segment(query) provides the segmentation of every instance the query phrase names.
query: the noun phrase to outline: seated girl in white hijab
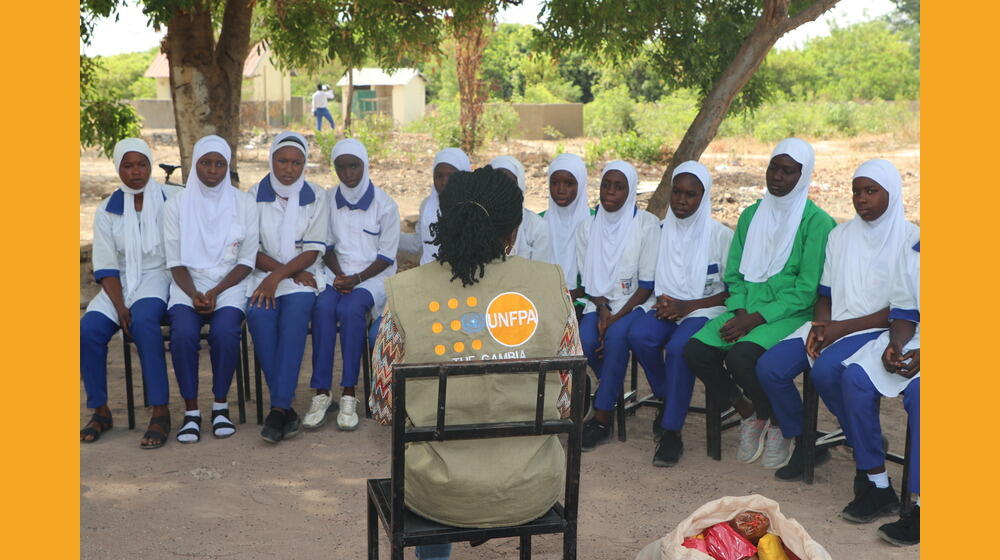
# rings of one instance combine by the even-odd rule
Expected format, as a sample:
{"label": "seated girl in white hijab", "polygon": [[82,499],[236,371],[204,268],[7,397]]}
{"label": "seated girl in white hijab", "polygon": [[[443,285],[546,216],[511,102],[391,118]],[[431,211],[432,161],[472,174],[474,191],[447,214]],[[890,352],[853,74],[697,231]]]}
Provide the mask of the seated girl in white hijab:
{"label": "seated girl in white hijab", "polygon": [[577,229],[577,256],[584,289],[589,299],[580,323],[580,335],[585,355],[599,380],[594,406],[594,417],[583,425],[582,447],[586,452],[611,439],[611,414],[620,395],[629,357],[628,334],[631,327],[652,307],[660,221],[651,213],[639,210],[636,205],[637,172],[632,165],[620,160],[609,162],[603,171],[600,186],[600,204],[594,218],[583,221]]}
{"label": "seated girl in white hijab", "polygon": [[304,175],[308,154],[308,141],[300,134],[284,131],[273,140],[269,156],[270,172],[249,190],[249,194],[257,204],[260,242],[254,271],[249,283],[247,321],[255,346],[255,352],[264,372],[270,394],[270,410],[261,433],[262,438],[271,444],[293,436],[298,432],[300,421],[292,405],[297,384],[310,321],[317,296],[326,286],[321,257],[326,249],[326,234],[328,225],[327,198],[325,190],[306,181]]}
{"label": "seated girl in white hijab", "polygon": [[654,438],[659,440],[653,460],[653,465],[663,467],[676,465],[683,451],[681,433],[693,393],[695,377],[683,359],[683,350],[689,339],[710,320],[725,311],[725,301],[729,295],[722,279],[733,231],[711,217],[711,177],[704,165],[694,161],[687,161],[677,166],[672,173],[672,190],[669,209],[661,227],[655,285],[656,305],[643,317],[634,324],[629,333],[629,344],[634,354],[642,365],[654,395],[664,401],[653,423]]}
{"label": "seated girl in white hijab", "polygon": [[436,154],[432,168],[432,188],[430,193],[420,204],[419,219],[416,225],[416,234],[402,234],[400,241],[400,249],[408,252],[420,254],[420,266],[435,261],[436,246],[432,244],[433,238],[430,229],[430,224],[436,223],[440,210],[439,194],[444,188],[450,175],[457,171],[471,171],[471,164],[467,155],[460,148],[445,148]]}
{"label": "seated girl in white hijab", "polygon": [[94,278],[103,288],[90,302],[80,324],[80,356],[81,372],[87,396],[87,407],[94,411],[88,423],[81,431],[81,442],[86,443],[97,441],[102,433],[112,428],[113,422],[107,403],[107,365],[108,343],[120,327],[133,338],[139,354],[144,385],[152,414],[149,429],[141,440],[141,447],[149,449],[163,446],[170,428],[167,370],[160,324],[165,317],[169,286],[161,230],[162,213],[166,198],[180,190],[176,187],[162,185],[151,178],[152,156],[149,146],[140,138],[128,138],[117,142],[113,152],[113,160],[122,185],[99,204],[94,219],[93,264]]}
{"label": "seated girl in white hijab", "polygon": [[[841,379],[844,369],[842,362],[889,327],[889,302],[892,264],[919,228],[905,220],[899,172],[889,161],[877,159],[863,163],[855,172],[852,186],[854,207],[857,213],[853,219],[836,227],[829,235],[824,266],[812,319],[763,355],[757,364],[757,375],[774,408],[774,419],[769,430],[765,461],[769,459],[769,450],[776,449],[772,462],[782,468],[775,473],[783,480],[798,480],[803,472],[804,456],[800,447],[803,425],[803,403],[793,380],[803,371],[810,370],[810,379],[829,409],[839,419],[843,419],[844,405],[841,389]],[[817,460],[826,461],[830,451],[823,449],[817,453]]]}
{"label": "seated girl in white hijab", "polygon": [[[315,429],[324,424],[329,410],[337,411],[337,427],[342,430],[355,430],[359,422],[355,392],[368,330],[367,318],[380,316],[386,300],[384,280],[396,272],[396,258],[400,234],[400,218],[397,205],[392,198],[370,180],[367,150],[360,141],[348,138],[337,142],[332,151],[331,162],[340,182],[328,195],[330,216],[325,257],[327,289],[318,297],[312,319],[313,337],[313,373],[310,385],[316,392],[304,421],[306,429]],[[342,359],[341,397],[338,408],[331,395],[335,348],[339,333]]]}
{"label": "seated girl in white hijab", "polygon": [[[758,381],[756,367],[761,356],[811,318],[823,267],[827,237],[836,222],[808,198],[815,158],[813,148],[802,139],[790,138],[779,143],[773,151],[765,175],[766,191],[762,200],[750,206],[740,215],[723,278],[729,291],[725,312],[711,320],[691,338],[684,350],[685,362],[704,384],[707,392],[725,408],[732,406],[741,417],[737,458],[740,462],[753,463],[764,453],[767,429],[773,416],[770,400]],[[710,451],[718,460],[718,450]]]}
{"label": "seated girl in white hijab", "polygon": [[[553,263],[548,227],[542,217],[526,208],[522,208],[523,218],[518,230],[514,250],[511,254],[519,256],[526,259]],[[494,158],[489,165],[504,172],[514,180],[524,195],[526,187],[526,178],[524,166],[513,156],[504,155]]]}
{"label": "seated girl in white hijab", "polygon": [[230,437],[235,431],[228,410],[227,396],[239,358],[241,329],[246,303],[247,279],[254,265],[259,245],[257,213],[253,199],[230,184],[231,148],[222,137],[211,135],[202,138],[194,146],[192,158],[193,169],[189,172],[184,190],[166,202],[163,220],[166,261],[172,275],[168,313],[171,327],[170,352],[181,395],[185,401],[186,411],[182,427],[176,438],[182,443],[200,442],[201,416],[198,404],[199,336],[202,326],[210,324],[208,338],[213,376],[214,403],[212,409],[213,435],[218,438]]}
{"label": "seated girl in white hijab", "polygon": [[539,215],[545,220],[549,235],[554,264],[558,264],[562,268],[567,287],[571,288],[570,292],[579,317],[585,307],[584,292],[580,282],[576,238],[576,231],[580,224],[597,211],[588,207],[587,184],[587,167],[582,158],[575,154],[563,153],[554,158],[548,167],[548,179],[549,197],[548,208]]}

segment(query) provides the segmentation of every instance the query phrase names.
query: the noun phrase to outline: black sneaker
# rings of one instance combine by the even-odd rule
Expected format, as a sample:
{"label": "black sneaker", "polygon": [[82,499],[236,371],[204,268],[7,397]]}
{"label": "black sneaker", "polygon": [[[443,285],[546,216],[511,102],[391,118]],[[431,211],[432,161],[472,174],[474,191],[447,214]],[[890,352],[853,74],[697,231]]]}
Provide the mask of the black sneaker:
{"label": "black sneaker", "polygon": [[884,488],[877,488],[873,482],[869,481],[868,485],[863,492],[843,509],[840,515],[846,520],[856,523],[869,523],[878,517],[896,513],[899,509],[899,501],[895,491],[891,486]]}
{"label": "black sneaker", "polygon": [[854,498],[858,498],[867,487],[870,481],[867,476],[867,471],[858,469],[856,469],[856,473],[853,482],[853,494]]}
{"label": "black sneaker", "polygon": [[[804,464],[805,452],[800,438],[796,438],[796,444],[787,464],[775,471],[775,478],[784,481],[798,481],[802,479],[804,471]],[[825,463],[831,458],[831,454],[827,448],[821,448],[815,453],[814,466],[819,466]]]}
{"label": "black sneaker", "polygon": [[299,433],[301,422],[300,418],[294,409],[289,408],[285,416],[285,420],[283,428],[283,439],[290,439]]}
{"label": "black sneaker", "polygon": [[611,424],[605,425],[601,424],[596,418],[592,418],[584,423],[582,431],[582,451],[590,451],[603,444],[611,441]]}
{"label": "black sneaker", "polygon": [[266,441],[270,443],[278,443],[284,436],[285,413],[280,409],[271,409],[268,415],[265,419],[263,428],[260,435]]}
{"label": "black sneaker", "polygon": [[660,426],[665,413],[665,404],[659,406],[657,414],[652,424],[652,434],[655,441],[659,441],[663,436],[666,430]]}
{"label": "black sneaker", "polygon": [[683,452],[683,443],[679,432],[664,430],[663,435],[660,439],[655,452],[652,462],[654,466],[661,467],[670,467],[677,464]]}
{"label": "black sneaker", "polygon": [[904,513],[897,521],[883,525],[878,529],[878,536],[887,542],[896,546],[910,546],[919,544],[920,536],[919,506],[914,505],[909,513]]}

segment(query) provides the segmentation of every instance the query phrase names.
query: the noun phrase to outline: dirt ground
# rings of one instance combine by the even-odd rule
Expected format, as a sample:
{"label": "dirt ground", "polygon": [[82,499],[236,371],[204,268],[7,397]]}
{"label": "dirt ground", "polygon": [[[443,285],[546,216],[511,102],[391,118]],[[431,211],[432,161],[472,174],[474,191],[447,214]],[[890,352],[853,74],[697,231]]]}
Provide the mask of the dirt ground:
{"label": "dirt ground", "polygon": [[[230,439],[215,440],[207,430],[200,444],[184,446],[172,438],[162,450],[146,451],[137,447],[149,413],[139,407],[136,431],[127,431],[121,339],[116,337],[109,351],[109,393],[116,427],[94,444],[81,446],[81,557],[86,559],[267,558],[271,557],[353,559],[365,558],[365,479],[388,476],[389,429],[364,418],[355,433],[339,432],[333,422],[273,447],[259,438],[251,401],[248,405],[247,420]],[[685,455],[677,467],[664,469],[651,466],[654,445],[649,427],[655,410],[646,407],[627,420],[628,441],[613,442],[583,456],[578,548],[581,560],[631,559],[648,543],[661,537],[701,504],[725,495],[762,494],[778,501],[786,515],[796,518],[836,558],[918,558],[919,548],[898,549],[880,542],[875,533],[879,522],[859,527],[837,517],[849,499],[854,466],[847,448],[834,448],[832,461],[818,468],[814,485],[781,482],[759,464],[747,465],[735,461],[736,430],[724,432],[722,462],[706,457],[704,417],[690,414],[684,431]],[[818,159],[812,198],[840,220],[851,216],[849,181],[855,165],[870,157],[888,157],[901,168],[909,219],[919,216],[919,145],[894,146],[889,140],[875,139],[815,143]],[[740,210],[758,196],[770,147],[726,140],[714,142],[705,158],[716,177],[715,213],[731,224]],[[433,150],[425,149],[419,157],[373,161],[373,180],[395,196],[404,216],[415,213],[429,186]],[[81,154],[81,247],[90,243],[90,224],[96,203],[117,185],[110,162],[90,152]],[[481,165],[498,153],[514,153],[528,167],[528,207],[543,210],[545,169],[556,142],[514,142],[487,150],[473,162]],[[476,548],[456,545],[455,560],[515,558],[516,540],[492,541]],[[882,422],[892,450],[903,450],[906,416],[898,399],[883,403]],[[244,189],[266,172],[266,144],[241,152]],[[561,558],[561,540],[555,536],[534,537],[534,558]],[[303,364],[295,408],[301,412],[308,407],[309,358]],[[210,402],[211,372],[206,355],[201,363],[201,401],[204,415]],[[176,161],[176,149],[154,138],[154,155],[162,161]],[[81,307],[94,292],[86,266],[81,268]],[[332,186],[329,167],[315,156],[317,183]],[[173,385],[171,403],[175,434],[182,416],[182,403]],[[657,181],[660,173],[652,166],[641,167],[642,180]],[[835,422],[823,408],[819,424],[829,430]],[[899,466],[888,465],[896,489],[902,477]],[[81,427],[89,415],[81,386]],[[141,380],[136,359],[136,398],[141,402]],[[405,134],[399,142],[426,143],[425,139]],[[596,172],[589,181],[591,198],[596,199]],[[702,387],[698,383],[693,403],[703,403]],[[645,380],[640,378],[640,394],[649,393]],[[387,539],[382,535],[382,555],[387,553]],[[234,383],[232,409],[236,411]]]}

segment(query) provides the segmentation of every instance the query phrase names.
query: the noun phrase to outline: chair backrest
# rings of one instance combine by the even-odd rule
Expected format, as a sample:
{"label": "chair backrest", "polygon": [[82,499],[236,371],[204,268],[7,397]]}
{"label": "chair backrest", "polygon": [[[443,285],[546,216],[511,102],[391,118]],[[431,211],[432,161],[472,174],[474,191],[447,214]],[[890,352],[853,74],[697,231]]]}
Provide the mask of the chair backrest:
{"label": "chair backrest", "polygon": [[[564,502],[564,511],[567,519],[576,519],[578,500],[582,421],[585,392],[586,359],[583,355],[535,359],[456,362],[417,364],[398,364],[393,367],[392,395],[393,407],[391,472],[393,517],[401,519],[403,505],[404,485],[405,447],[407,443],[567,434],[566,484]],[[505,421],[476,424],[446,425],[445,419],[448,377],[482,376],[491,374],[516,375],[538,375],[534,420],[525,421]],[[408,426],[406,415],[406,384],[408,380],[434,378],[438,379],[436,421],[434,426]],[[544,419],[545,405],[546,377],[550,374],[559,375],[561,371],[569,371],[571,376],[571,403],[569,419]]]}

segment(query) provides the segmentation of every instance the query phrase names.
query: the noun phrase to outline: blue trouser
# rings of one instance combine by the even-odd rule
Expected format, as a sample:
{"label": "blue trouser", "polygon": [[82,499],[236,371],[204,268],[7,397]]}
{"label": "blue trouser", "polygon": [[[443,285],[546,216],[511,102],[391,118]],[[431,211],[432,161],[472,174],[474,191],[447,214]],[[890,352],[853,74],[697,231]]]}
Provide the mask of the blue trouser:
{"label": "blue trouser", "polygon": [[418,560],[449,560],[452,548],[452,543],[446,543],[444,544],[422,545],[415,547],[415,553]]}
{"label": "blue trouser", "polygon": [[316,126],[318,131],[322,131],[322,123],[325,118],[330,124],[331,129],[336,128],[331,114],[327,108],[323,107],[324,108],[318,108],[314,110],[314,114],[316,118],[317,125]]}
{"label": "blue trouser", "polygon": [[635,308],[630,313],[619,319],[606,330],[604,337],[604,347],[600,357],[596,351],[600,344],[598,337],[598,325],[599,313],[595,312],[585,314],[580,322],[580,338],[588,363],[600,381],[595,398],[595,408],[604,411],[613,410],[620,394],[628,365],[629,353],[628,333],[633,324],[645,315],[641,308]]}
{"label": "blue trouser", "polygon": [[[166,362],[160,325],[166,312],[166,303],[156,298],[144,298],[137,301],[130,307],[131,317],[130,331],[138,351],[143,379],[149,406],[167,405],[168,401],[168,387]],[[119,330],[119,326],[102,313],[92,311],[84,314],[80,323],[80,361],[81,373],[87,395],[87,408],[93,409],[107,404],[107,366],[108,344],[115,333]]]}
{"label": "blue trouser", "polygon": [[[856,467],[861,470],[868,470],[884,466],[885,460],[879,414],[879,403],[882,396],[872,383],[866,371],[859,364],[852,364],[843,373],[842,389],[844,404],[844,419],[854,437],[854,451]],[[920,377],[908,384],[903,393],[903,405],[908,414],[908,422],[910,446],[907,462],[909,471],[908,490],[919,495],[920,486]]]}
{"label": "blue trouser", "polygon": [[311,292],[301,292],[283,295],[276,298],[277,305],[269,309],[259,306],[247,306],[247,322],[254,344],[255,352],[263,370],[270,395],[270,407],[275,408],[290,409],[293,401],[305,348],[309,322],[317,296]]}
{"label": "blue trouser", "polygon": [[682,429],[692,397],[695,380],[695,376],[683,359],[683,350],[689,339],[709,321],[706,317],[695,317],[686,319],[679,323],[656,318],[656,311],[652,310],[634,322],[628,334],[629,345],[644,370],[651,389],[656,397],[664,399],[664,412],[660,427],[676,432]]}
{"label": "blue trouser", "polygon": [[849,443],[851,439],[850,432],[843,420],[843,400],[841,394],[841,378],[844,368],[841,362],[853,354],[868,342],[878,337],[882,331],[878,331],[841,338],[823,350],[810,369],[804,342],[801,338],[783,340],[764,353],[757,362],[756,370],[758,379],[772,406],[774,418],[780,426],[784,438],[799,437],[803,431],[803,402],[793,380],[801,373],[810,370],[810,379],[830,411],[839,419]]}
{"label": "blue trouser", "polygon": [[198,398],[200,331],[205,324],[209,324],[208,339],[212,372],[214,397],[221,402],[227,398],[235,370],[240,360],[240,339],[244,315],[241,310],[228,306],[215,309],[211,314],[200,314],[188,305],[178,304],[170,307],[168,313],[170,320],[170,348],[172,360],[181,396],[185,400]]}
{"label": "blue trouser", "polygon": [[312,315],[312,333],[313,349],[312,360],[313,372],[310,384],[311,389],[329,390],[333,382],[333,370],[337,336],[339,331],[341,342],[342,366],[342,387],[353,387],[357,384],[360,368],[360,362],[364,349],[365,340],[368,335],[367,317],[374,304],[372,295],[364,288],[357,288],[346,294],[341,294],[330,285],[318,296]]}

